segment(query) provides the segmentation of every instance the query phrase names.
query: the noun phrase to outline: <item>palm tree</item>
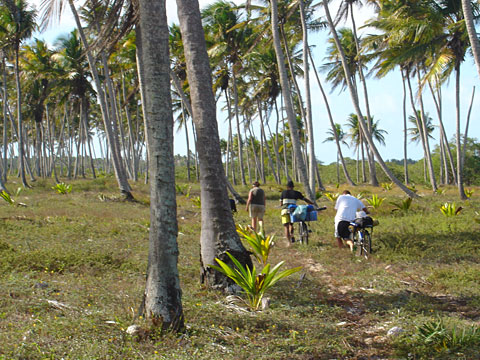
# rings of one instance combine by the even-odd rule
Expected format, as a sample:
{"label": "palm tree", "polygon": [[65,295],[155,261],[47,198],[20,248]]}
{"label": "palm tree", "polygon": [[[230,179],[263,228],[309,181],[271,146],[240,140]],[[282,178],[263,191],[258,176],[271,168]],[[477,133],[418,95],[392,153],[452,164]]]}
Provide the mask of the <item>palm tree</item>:
{"label": "palm tree", "polygon": [[480,77],[480,44],[474,23],[474,15],[472,3],[470,0],[461,0],[463,12],[465,19],[466,27],[470,42],[474,59],[477,69],[478,73]]}
{"label": "palm tree", "polygon": [[14,55],[14,65],[15,79],[17,94],[17,124],[19,169],[22,183],[24,187],[29,187],[25,175],[24,150],[23,128],[22,109],[22,93],[20,79],[19,56],[20,46],[23,41],[31,36],[36,26],[35,22],[36,12],[30,9],[27,2],[23,0],[16,0],[15,2],[11,1],[5,3],[7,8],[0,9],[0,22],[3,26],[2,32],[7,39],[9,46],[13,47]]}
{"label": "palm tree", "polygon": [[35,39],[33,43],[29,45],[25,45],[21,50],[21,59],[20,64],[22,69],[23,85],[25,92],[25,108],[22,114],[24,118],[30,118],[34,120],[36,133],[36,170],[38,176],[47,176],[46,170],[42,165],[46,164],[42,160],[42,144],[46,143],[44,132],[43,121],[45,110],[45,104],[52,90],[54,82],[56,78],[54,64],[52,60],[53,51],[48,48],[47,44],[43,41]]}
{"label": "palm tree", "polygon": [[355,88],[351,80],[351,74],[340,42],[332,19],[329,10],[328,4],[326,0],[323,0],[323,3],[331,33],[334,37],[336,45],[340,54],[347,84],[355,111],[358,117],[363,134],[365,133],[366,139],[374,154],[379,164],[385,173],[390,179],[396,185],[410,197],[419,197],[414,192],[409,189],[398,180],[386,165],[374,143],[371,135],[363,119],[363,116],[360,109],[358,99]]}
{"label": "palm tree", "polygon": [[144,298],[146,315],[154,324],[166,329],[181,330],[185,327],[181,299],[181,291],[177,265],[178,259],[178,250],[177,239],[178,227],[176,217],[175,178],[173,148],[173,116],[171,108],[168,31],[165,2],[161,1],[140,0],[139,4],[140,20],[140,25],[143,30],[141,58],[144,66],[146,111],[146,117],[149,159],[151,159],[149,167],[151,183],[150,188],[151,208],[149,257],[147,271],[147,279]]}
{"label": "palm tree", "polygon": [[[242,20],[240,10],[234,3],[228,2],[223,0],[219,0],[214,3],[206,7],[202,11],[202,19],[209,37],[213,42],[209,50],[213,57],[216,58],[219,64],[224,64],[227,68],[222,72],[226,75],[225,79],[227,86],[231,75],[232,89],[234,104],[234,115],[236,120],[238,141],[237,145],[239,165],[242,184],[246,184],[244,169],[243,150],[243,143],[240,129],[239,108],[239,102],[237,80],[238,74],[241,67],[241,58],[244,49],[249,47],[250,39],[252,35],[252,28],[246,24],[239,26]],[[226,91],[226,97],[228,102],[228,94]]]}
{"label": "palm tree", "polygon": [[[80,38],[84,47],[92,76],[96,89],[107,139],[111,151],[115,175],[121,192],[127,200],[133,200],[130,184],[129,184],[120,151],[120,147],[118,137],[114,130],[116,123],[110,116],[110,113],[116,117],[114,105],[110,109],[107,103],[107,95],[102,84],[97,66],[96,59],[93,55],[91,45],[87,39],[79,14],[74,4],[74,0],[42,0],[41,7],[44,10],[41,23],[42,27],[46,27],[54,15],[60,14],[64,4],[67,1],[74,18]],[[102,50],[100,53],[105,71],[104,76],[109,81],[108,66],[106,63],[106,56]],[[111,86],[108,93],[113,94]],[[95,17],[96,25],[98,25],[98,21]],[[96,1],[94,5],[98,5]]]}
{"label": "palm tree", "polygon": [[[367,120],[367,125],[370,131],[371,129],[373,120],[371,115],[366,80],[363,71],[362,49],[360,45],[360,39],[357,33],[356,21],[354,16],[353,5],[356,4],[361,7],[363,5],[361,0],[343,0],[340,5],[336,20],[338,21],[343,18],[347,19],[349,14],[352,25],[352,34],[357,54],[358,70],[358,75],[363,88],[364,98]],[[373,154],[367,145],[367,153],[369,162],[370,178],[371,178],[370,183],[374,186],[378,186],[379,184],[377,179],[374,159]],[[375,1],[367,3],[375,5]]]}
{"label": "palm tree", "polygon": [[271,8],[271,16],[272,18],[271,25],[274,47],[277,59],[277,64],[279,68],[279,75],[287,118],[290,129],[290,135],[297,168],[299,172],[301,181],[305,189],[308,198],[315,199],[313,189],[310,189],[305,163],[303,159],[297,123],[293,107],[290,87],[285,66],[284,55],[281,46],[278,28],[278,9],[277,0],[270,0]]}
{"label": "palm tree", "polygon": [[[407,132],[410,136],[411,142],[419,143],[423,142],[423,126],[419,128],[418,124],[418,120],[421,116],[421,111],[417,110],[417,115],[411,115],[407,118],[412,125],[412,127],[408,128]],[[427,131],[427,137],[430,139],[434,139],[432,134],[435,129],[434,125],[432,123],[432,118],[426,112],[424,118],[425,123],[425,127]],[[423,160],[424,170],[424,177],[426,182],[427,177],[426,160],[426,153]]]}
{"label": "palm tree", "polygon": [[[88,134],[90,131],[89,121],[90,99],[95,97],[95,91],[92,86],[91,81],[91,74],[81,41],[79,37],[78,30],[74,29],[70,34],[58,37],[55,43],[56,48],[56,52],[54,56],[55,60],[58,65],[58,77],[59,85],[63,91],[59,94],[61,103],[70,102],[77,104],[80,111],[80,129],[83,129],[83,134]],[[91,145],[91,140],[89,136],[85,136],[83,140],[87,140],[90,154],[90,165],[92,174],[95,178],[95,168],[93,163],[93,159]]]}
{"label": "palm tree", "polygon": [[242,244],[236,231],[229,203],[226,182],[227,182],[222,163],[214,94],[212,90],[212,83],[210,66],[205,43],[205,37],[201,21],[198,0],[177,0],[177,8],[184,48],[188,81],[190,85],[190,91],[193,119],[196,125],[197,145],[199,156],[202,214],[201,247],[201,261],[203,278],[210,287],[228,287],[228,280],[219,273],[212,270],[209,265],[215,264],[215,258],[231,263],[226,253],[228,251],[245,266],[252,266],[249,254]]}
{"label": "palm tree", "polygon": [[[348,143],[345,141],[346,137],[346,135],[342,128],[340,124],[336,123],[335,124],[335,132],[331,129],[326,133],[330,135],[330,136],[326,138],[323,142],[330,142],[337,141],[343,145],[347,146],[348,148]],[[339,159],[340,153],[337,148],[336,173],[337,171],[337,183],[340,183],[339,162]]]}

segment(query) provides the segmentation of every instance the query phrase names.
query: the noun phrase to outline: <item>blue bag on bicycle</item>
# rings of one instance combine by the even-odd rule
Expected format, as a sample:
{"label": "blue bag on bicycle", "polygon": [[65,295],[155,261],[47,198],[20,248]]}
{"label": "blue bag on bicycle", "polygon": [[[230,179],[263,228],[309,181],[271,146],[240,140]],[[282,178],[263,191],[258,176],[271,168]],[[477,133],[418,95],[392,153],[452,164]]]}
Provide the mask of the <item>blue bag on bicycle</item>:
{"label": "blue bag on bicycle", "polygon": [[315,206],[309,205],[307,207],[307,212],[306,216],[305,221],[317,221],[317,212],[314,207]]}
{"label": "blue bag on bicycle", "polygon": [[305,220],[307,216],[307,206],[305,205],[297,205],[295,209],[291,214],[291,220],[292,222],[296,222],[305,221]]}

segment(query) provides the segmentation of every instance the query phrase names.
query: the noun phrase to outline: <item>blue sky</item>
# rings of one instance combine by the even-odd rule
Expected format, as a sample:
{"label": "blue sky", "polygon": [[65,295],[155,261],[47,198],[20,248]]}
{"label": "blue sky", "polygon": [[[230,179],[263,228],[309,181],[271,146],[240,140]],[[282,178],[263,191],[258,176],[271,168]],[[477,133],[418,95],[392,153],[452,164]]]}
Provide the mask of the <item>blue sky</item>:
{"label": "blue sky", "polygon": [[[379,127],[389,132],[385,135],[386,145],[378,148],[385,159],[403,159],[403,117],[402,110],[403,92],[400,72],[395,72],[379,80],[371,78],[367,80],[371,112],[375,120],[380,120]],[[315,148],[317,158],[324,163],[330,163],[336,161],[336,150],[333,143],[323,143],[330,128],[324,104],[312,71],[311,77]],[[467,56],[461,70],[461,112],[462,134],[464,130],[468,108],[473,87],[480,85],[480,81],[471,56]],[[329,101],[335,123],[345,124],[349,114],[354,112],[348,91],[340,92],[338,89],[330,93],[330,86],[324,80],[325,74],[319,73],[323,84],[328,93]],[[455,97],[454,78],[442,89],[443,97],[443,120],[449,139],[455,135]],[[310,45],[314,45],[313,55],[317,68],[324,62],[326,43],[329,36],[328,30],[318,33],[309,35]],[[61,22],[44,33],[37,36],[51,42],[60,34],[71,31],[74,25],[70,12],[66,8]],[[477,91],[470,122],[469,137],[480,138],[479,116],[480,112],[480,95]],[[425,109],[433,119],[433,124],[438,125],[438,117],[430,95],[427,91],[424,95]],[[176,133],[175,142],[175,154],[186,154],[184,131]],[[228,129],[226,125],[226,114],[219,110],[218,117],[220,136],[225,139]],[[167,0],[167,9],[169,22],[178,22],[176,15],[176,4],[174,0]],[[419,159],[423,157],[422,149],[417,145],[409,143],[408,156],[413,159]],[[358,13],[358,24],[362,23],[372,16],[372,11],[364,6]],[[353,149],[344,148],[344,156],[355,157]],[[431,147],[438,142],[439,137],[437,129],[433,134],[434,138]],[[199,0],[201,9],[212,0]],[[409,102],[407,102],[407,110],[409,114],[413,113],[410,109]],[[220,100],[218,109],[225,105]],[[31,1],[38,4],[41,0]],[[240,3],[245,1],[234,1]],[[273,125],[275,120],[271,119]]]}

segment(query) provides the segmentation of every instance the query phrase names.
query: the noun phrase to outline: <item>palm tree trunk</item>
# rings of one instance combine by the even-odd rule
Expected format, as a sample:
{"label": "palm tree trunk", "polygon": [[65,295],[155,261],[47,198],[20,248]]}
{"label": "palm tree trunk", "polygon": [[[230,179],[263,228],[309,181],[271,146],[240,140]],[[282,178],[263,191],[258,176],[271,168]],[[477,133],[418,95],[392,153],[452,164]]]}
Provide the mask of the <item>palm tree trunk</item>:
{"label": "palm tree trunk", "polygon": [[226,288],[230,281],[218,272],[212,270],[210,265],[216,263],[216,258],[231,264],[226,252],[232,254],[241,264],[251,267],[252,263],[249,254],[238,237],[230,207],[226,185],[227,180],[223,169],[218,131],[218,124],[216,120],[216,106],[212,86],[211,71],[205,43],[205,36],[202,25],[198,0],[177,0],[177,8],[185,54],[188,80],[190,87],[193,117],[196,127],[200,171],[202,227],[200,236],[202,276],[209,286],[214,287]]}
{"label": "palm tree trunk", "polygon": [[402,78],[403,92],[403,99],[402,106],[403,114],[404,136],[403,146],[404,148],[404,182],[407,186],[410,183],[409,178],[408,165],[407,144],[408,140],[407,127],[407,119],[406,104],[407,96],[405,80],[405,75],[403,69],[400,69]]}
{"label": "palm tree trunk", "polygon": [[[435,106],[439,120],[440,131],[443,137],[446,153],[448,157],[451,169],[454,179],[454,183],[457,184],[457,175],[453,158],[448,140],[444,126],[443,122],[442,109],[442,99],[440,89],[438,89],[438,100],[435,93],[431,83],[429,81],[429,88],[430,88],[433,100],[434,100]],[[448,174],[448,171],[445,172]]]}
{"label": "palm tree trunk", "polygon": [[[363,65],[361,59],[360,53],[361,51],[357,34],[356,25],[355,19],[353,13],[353,3],[349,1],[350,13],[351,17],[352,27],[353,34],[358,56],[358,69],[360,81],[362,83],[364,94],[364,98],[367,116],[367,126],[370,133],[372,129],[372,118],[370,112],[369,100],[366,82],[363,72]],[[366,147],[367,153],[368,162],[370,178],[370,184],[373,186],[379,186],[378,180],[376,174],[376,170],[374,158],[373,154],[367,145]]]}
{"label": "palm tree trunk", "polygon": [[300,180],[304,187],[307,197],[313,201],[315,198],[314,194],[311,188],[310,188],[305,164],[303,160],[299,135],[298,128],[292,102],[292,98],[286,70],[283,52],[281,47],[278,26],[278,11],[277,0],[270,0],[271,8],[273,42],[277,59],[277,64],[279,71],[280,82],[284,99],[288,122],[290,127],[290,133],[293,151],[296,161],[296,165],[300,174]]}
{"label": "palm tree trunk", "polygon": [[314,61],[312,56],[310,50],[308,50],[315,76],[321,92],[326,108],[330,123],[334,136],[337,149],[337,155],[339,156],[342,166],[343,172],[347,182],[351,186],[355,186],[355,184],[351,178],[347,169],[345,161],[343,155],[340,142],[338,135],[336,131],[335,125],[329,104],[328,99],[321,83],[317,70],[316,70]]}
{"label": "palm tree trunk", "polygon": [[464,164],[465,160],[467,147],[468,137],[468,132],[472,107],[473,107],[473,103],[475,94],[475,87],[473,87],[471,99],[467,115],[466,126],[465,124],[464,140],[462,152],[462,164]]}
{"label": "palm tree trunk", "polygon": [[[430,150],[429,141],[429,134],[427,130],[426,124],[425,113],[423,102],[422,89],[420,88],[418,97],[421,111],[420,116],[421,114],[421,121],[425,146],[426,154],[426,158],[431,185],[434,192],[437,190],[437,187],[435,175],[433,168],[433,164]],[[418,83],[421,84],[420,75],[417,70]]]}
{"label": "palm tree trunk", "polygon": [[351,76],[346,61],[345,55],[341,45],[329,11],[327,0],[322,0],[326,12],[327,20],[341,58],[346,80],[352,100],[353,105],[356,111],[360,125],[364,134],[366,135],[366,139],[371,148],[374,153],[377,160],[382,169],[392,182],[410,197],[416,198],[419,196],[406,187],[403,183],[398,180],[386,165],[376,147],[365,123],[359,105],[358,99],[353,85],[351,81]]}
{"label": "palm tree trunk", "polygon": [[472,9],[471,0],[461,0],[465,22],[471,46],[474,59],[477,69],[478,73],[480,77],[480,44],[474,23],[473,13]]}
{"label": "palm tree trunk", "polygon": [[17,120],[18,130],[17,134],[18,136],[19,170],[22,183],[24,187],[30,187],[26,180],[25,173],[24,149],[23,134],[22,112],[21,107],[22,101],[21,86],[20,79],[19,60],[18,47],[15,51],[15,60],[14,67],[16,84],[17,96]]}
{"label": "palm tree trunk", "polygon": [[309,52],[308,41],[308,32],[305,17],[305,5],[304,0],[300,0],[300,11],[302,27],[303,43],[303,63],[304,71],[305,93],[306,119],[306,125],[308,134],[309,170],[310,177],[309,178],[309,185],[313,192],[315,192],[315,176],[316,172],[315,170],[317,166],[315,154],[312,112],[310,86],[309,65],[308,56]]}
{"label": "palm tree trunk", "polygon": [[243,149],[242,137],[240,127],[238,97],[237,82],[235,72],[233,68],[232,70],[233,86],[234,104],[235,116],[237,128],[237,139],[238,159],[240,171],[241,181],[243,185],[246,185],[245,174],[244,170]]}
{"label": "palm tree trunk", "polygon": [[467,196],[465,194],[463,180],[463,161],[461,147],[461,138],[460,115],[460,64],[456,64],[456,89],[455,99],[456,101],[456,138],[457,160],[457,183],[459,195],[462,200],[466,200]]}
{"label": "palm tree trunk", "polygon": [[7,74],[5,60],[5,58],[2,54],[3,83],[2,92],[2,98],[3,102],[2,106],[3,112],[3,150],[4,154],[3,163],[4,170],[3,177],[3,182],[6,183],[7,181],[8,157],[7,155],[8,147],[8,130],[7,107],[7,102],[8,98],[7,87]]}
{"label": "palm tree trunk", "polygon": [[[100,105],[105,130],[110,148],[112,151],[112,156],[114,163],[114,169],[116,178],[121,192],[125,195],[126,199],[133,199],[131,192],[131,188],[126,177],[121,158],[118,157],[119,154],[114,149],[116,148],[113,130],[112,131],[111,121],[109,117],[104,93],[96,65],[92,54],[77,11],[73,0],[68,0],[78,31],[86,52],[87,58],[97,92],[98,98]],[[116,141],[118,142],[118,136]]]}
{"label": "palm tree trunk", "polygon": [[151,319],[154,325],[160,325],[162,329],[184,330],[184,319],[181,298],[181,291],[177,265],[178,259],[178,251],[177,238],[178,228],[176,216],[175,177],[173,147],[173,116],[171,108],[169,67],[168,31],[165,1],[140,0],[139,5],[141,28],[145,30],[142,39],[142,51],[140,55],[143,61],[145,76],[144,88],[146,99],[146,131],[149,146],[148,150],[151,161],[149,167],[151,181],[150,190],[150,225],[149,250],[146,285],[144,298],[146,317]]}

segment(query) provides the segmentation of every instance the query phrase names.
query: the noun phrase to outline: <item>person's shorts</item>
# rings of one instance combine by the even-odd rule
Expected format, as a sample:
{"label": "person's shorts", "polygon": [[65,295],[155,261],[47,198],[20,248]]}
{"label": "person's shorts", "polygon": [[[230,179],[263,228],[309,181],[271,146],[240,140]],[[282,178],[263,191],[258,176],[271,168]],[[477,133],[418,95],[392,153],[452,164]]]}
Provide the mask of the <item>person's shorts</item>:
{"label": "person's shorts", "polygon": [[264,219],[263,218],[265,211],[265,205],[251,204],[249,206],[249,211],[250,217],[256,217],[262,219]]}
{"label": "person's shorts", "polygon": [[290,217],[290,213],[288,209],[282,209],[281,212],[281,216],[282,224],[289,224],[291,221]]}
{"label": "person's shorts", "polygon": [[348,221],[338,221],[340,222],[336,223],[335,230],[335,237],[339,237],[343,239],[349,239],[351,234],[350,230],[349,229],[350,222]]}

